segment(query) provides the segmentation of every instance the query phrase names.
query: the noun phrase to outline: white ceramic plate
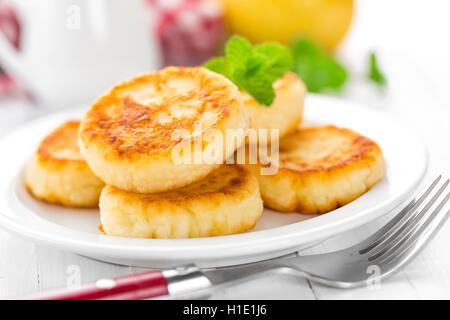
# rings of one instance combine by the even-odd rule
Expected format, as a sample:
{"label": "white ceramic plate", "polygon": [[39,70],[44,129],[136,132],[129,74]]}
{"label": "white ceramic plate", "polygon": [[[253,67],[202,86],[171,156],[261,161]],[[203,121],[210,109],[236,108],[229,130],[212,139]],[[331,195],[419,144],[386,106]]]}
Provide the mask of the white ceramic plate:
{"label": "white ceramic plate", "polygon": [[348,205],[321,216],[309,216],[296,213],[284,214],[266,209],[254,231],[236,235],[206,238],[186,239],[136,239],[107,236],[98,231],[99,219],[97,210],[72,209],[44,203],[31,197],[24,188],[22,171],[25,163],[34,151],[40,140],[50,131],[65,120],[82,117],[83,109],[59,113],[27,124],[0,140],[0,149],[3,155],[0,161],[0,226],[14,233],[37,242],[67,250],[96,259],[120,264],[153,267],[163,267],[192,262],[204,267],[211,267],[250,262],[279,256],[303,248],[312,243],[357,227],[388,212],[405,201],[419,184],[427,168],[427,154],[422,143],[407,130],[397,125],[384,115],[362,106],[333,98],[311,95],[307,98],[305,117],[310,123],[333,124],[353,129],[377,141],[383,150],[387,165],[386,177],[368,192]]}

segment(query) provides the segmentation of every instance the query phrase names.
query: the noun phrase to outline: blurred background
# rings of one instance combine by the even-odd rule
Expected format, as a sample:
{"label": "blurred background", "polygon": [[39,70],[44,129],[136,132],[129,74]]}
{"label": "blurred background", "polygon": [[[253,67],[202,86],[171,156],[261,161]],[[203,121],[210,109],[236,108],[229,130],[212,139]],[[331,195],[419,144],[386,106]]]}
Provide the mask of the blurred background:
{"label": "blurred background", "polygon": [[362,103],[366,106],[382,110],[416,130],[423,139],[435,144],[436,151],[448,164],[449,152],[437,146],[436,137],[450,138],[449,121],[450,92],[447,87],[450,82],[450,43],[448,39],[450,2],[445,0],[425,1],[416,0],[380,1],[348,0],[65,0],[0,0],[0,135],[31,119],[64,108],[88,104],[114,83],[135,74],[167,65],[199,65],[214,56],[222,54],[223,45],[231,34],[239,34],[254,43],[266,41],[278,41],[291,48],[295,59],[293,71],[301,76],[311,93],[327,94]]}

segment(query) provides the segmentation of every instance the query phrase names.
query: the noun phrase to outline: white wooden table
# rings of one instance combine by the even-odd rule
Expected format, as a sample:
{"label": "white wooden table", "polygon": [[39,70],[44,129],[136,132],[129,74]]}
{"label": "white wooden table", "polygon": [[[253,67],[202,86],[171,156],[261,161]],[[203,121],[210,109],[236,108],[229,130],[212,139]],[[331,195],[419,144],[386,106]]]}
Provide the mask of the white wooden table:
{"label": "white wooden table", "polygon": [[[440,173],[450,177],[450,66],[450,46],[447,32],[450,28],[447,16],[450,6],[445,0],[431,2],[419,1],[360,1],[351,33],[341,48],[340,55],[354,71],[354,76],[344,98],[364,103],[372,108],[382,109],[400,122],[409,125],[428,145],[430,153],[430,168],[427,176],[428,180]],[[217,293],[211,298],[241,299],[450,299],[450,223],[447,223],[429,247],[407,268],[377,288],[364,288],[352,290],[337,290],[286,277],[276,276],[250,281]],[[84,283],[104,277],[114,277],[144,271],[139,268],[118,266],[96,261],[70,253],[34,244],[0,230],[0,298],[15,297],[49,289],[71,285],[80,280]],[[1,100],[0,105],[0,136],[18,124],[38,115],[41,111],[19,100]],[[361,79],[368,51],[374,48],[379,54],[379,58],[389,80],[389,90],[385,96],[381,96]],[[307,251],[312,252],[322,252],[345,247],[366,236],[368,232],[376,229],[383,221],[376,221],[348,233],[339,235]]]}

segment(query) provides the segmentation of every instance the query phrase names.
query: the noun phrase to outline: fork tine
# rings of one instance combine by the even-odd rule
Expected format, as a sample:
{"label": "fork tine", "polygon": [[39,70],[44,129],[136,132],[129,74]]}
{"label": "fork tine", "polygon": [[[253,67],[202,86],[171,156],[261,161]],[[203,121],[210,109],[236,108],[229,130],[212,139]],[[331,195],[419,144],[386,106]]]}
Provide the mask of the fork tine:
{"label": "fork tine", "polygon": [[371,261],[375,260],[381,257],[399,243],[406,238],[419,226],[422,219],[428,212],[432,206],[437,200],[444,191],[449,184],[450,180],[447,180],[439,189],[433,196],[425,205],[417,215],[411,216],[405,224],[390,236],[383,241],[383,243],[378,246],[376,253],[372,254],[367,260]]}
{"label": "fork tine", "polygon": [[429,210],[443,192],[449,183],[448,179],[439,189],[433,196],[431,200],[426,203],[419,213],[415,215],[411,214],[407,220],[401,226],[382,241],[378,244],[376,253],[372,254],[368,259],[371,261],[377,259],[387,252],[394,245],[399,242],[409,234],[418,225],[420,221]]}
{"label": "fork tine", "polygon": [[440,174],[431,184],[427,189],[420,197],[417,201],[412,201],[398,214],[393,218],[384,226],[372,236],[366,240],[371,244],[366,247],[358,252],[362,255],[369,252],[375,248],[379,245],[388,237],[397,230],[401,228],[409,218],[423,202],[426,198],[431,192],[440,180],[442,176]]}
{"label": "fork tine", "polygon": [[430,231],[430,233],[423,239],[421,244],[415,248],[418,252],[413,254],[417,255],[422,249],[423,249],[439,230],[443,225],[450,215],[450,209],[441,219],[441,220],[434,228],[430,227],[431,224],[450,198],[450,191],[443,200],[439,204],[428,218],[413,232],[409,236],[409,237],[400,242],[390,250],[386,254],[384,258],[378,263],[383,264],[387,264],[406,254],[409,251],[414,249],[414,246],[421,237],[425,232]]}
{"label": "fork tine", "polygon": [[363,255],[373,249],[377,245],[381,242],[383,236],[403,218],[407,214],[411,211],[416,202],[415,198],[409,202],[407,206],[405,207],[397,214],[386,224],[380,229],[371,236],[364,241],[364,243],[368,243],[369,246],[366,245],[364,249],[359,250],[359,254]]}

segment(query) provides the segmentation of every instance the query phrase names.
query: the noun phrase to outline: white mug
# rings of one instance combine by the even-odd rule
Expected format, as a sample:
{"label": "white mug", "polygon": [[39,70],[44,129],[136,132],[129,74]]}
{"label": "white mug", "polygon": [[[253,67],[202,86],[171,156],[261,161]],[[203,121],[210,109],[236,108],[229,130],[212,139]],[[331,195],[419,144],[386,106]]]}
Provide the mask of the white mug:
{"label": "white mug", "polygon": [[53,107],[63,107],[90,102],[114,84],[124,79],[143,72],[156,69],[160,66],[160,54],[156,39],[148,20],[148,9],[142,0],[15,0],[10,1],[17,13],[21,26],[21,49],[17,52],[0,31],[0,58],[3,68],[21,82],[40,104]]}

